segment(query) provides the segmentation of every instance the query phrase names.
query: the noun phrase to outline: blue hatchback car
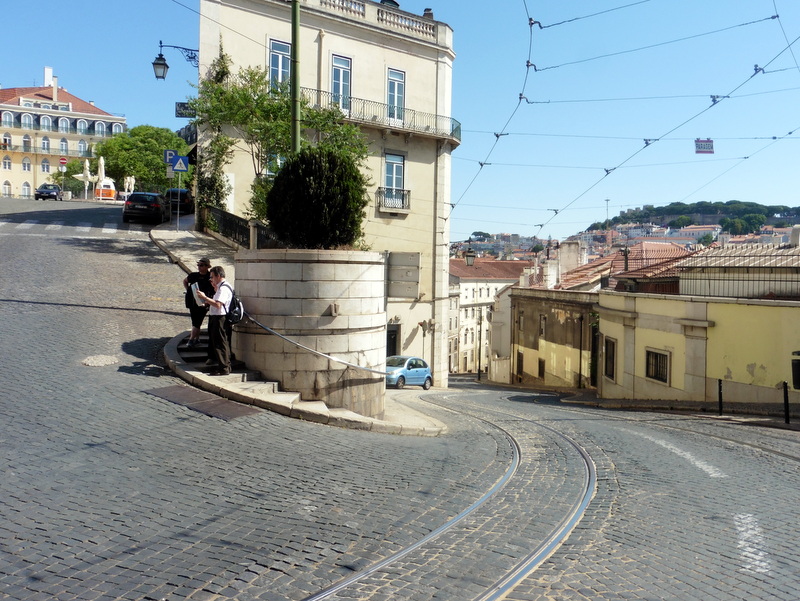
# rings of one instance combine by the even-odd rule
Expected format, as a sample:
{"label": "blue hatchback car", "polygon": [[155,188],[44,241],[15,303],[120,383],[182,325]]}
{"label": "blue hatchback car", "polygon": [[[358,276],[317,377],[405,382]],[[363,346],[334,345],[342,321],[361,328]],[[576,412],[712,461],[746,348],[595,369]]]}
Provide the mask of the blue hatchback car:
{"label": "blue hatchback car", "polygon": [[418,357],[404,356],[391,356],[386,358],[386,385],[395,387],[400,389],[407,385],[419,385],[426,390],[430,389],[432,385],[432,377],[430,368],[426,361]]}

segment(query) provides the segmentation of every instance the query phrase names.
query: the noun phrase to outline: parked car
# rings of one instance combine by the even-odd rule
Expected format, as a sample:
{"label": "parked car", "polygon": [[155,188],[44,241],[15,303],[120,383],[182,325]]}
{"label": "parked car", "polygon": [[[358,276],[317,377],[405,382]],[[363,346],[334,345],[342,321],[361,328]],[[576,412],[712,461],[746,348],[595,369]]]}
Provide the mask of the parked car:
{"label": "parked car", "polygon": [[164,195],[168,200],[173,212],[180,211],[178,212],[182,215],[194,212],[194,200],[190,190],[182,188],[172,188],[166,190]]}
{"label": "parked car", "polygon": [[170,210],[168,202],[163,195],[154,193],[133,192],[123,204],[122,220],[126,223],[135,218],[153,221],[157,223],[162,223],[170,219]]}
{"label": "parked car", "polygon": [[56,184],[42,184],[35,190],[35,200],[63,200],[62,192],[60,186]]}
{"label": "parked car", "polygon": [[431,370],[426,361],[418,357],[404,356],[391,356],[386,358],[386,385],[395,387],[401,389],[406,385],[419,385],[426,390],[430,389],[432,385],[432,377]]}

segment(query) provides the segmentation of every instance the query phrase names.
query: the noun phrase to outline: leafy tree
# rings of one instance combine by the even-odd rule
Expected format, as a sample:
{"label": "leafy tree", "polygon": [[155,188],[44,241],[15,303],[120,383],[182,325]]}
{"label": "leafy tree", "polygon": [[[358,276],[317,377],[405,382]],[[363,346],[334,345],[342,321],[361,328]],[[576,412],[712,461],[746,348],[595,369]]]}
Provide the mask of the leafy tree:
{"label": "leafy tree", "polygon": [[[253,179],[249,212],[251,216],[263,219],[268,214],[267,199],[275,174],[279,171],[282,161],[291,155],[291,99],[287,86],[271,82],[267,71],[259,67],[246,67],[233,74],[230,69],[230,59],[222,52],[216,62],[220,68],[199,84],[197,97],[189,101],[197,115],[196,123],[207,130],[212,137],[231,136],[250,156],[253,169]],[[344,123],[344,115],[336,108],[323,109],[309,106],[308,100],[302,99],[303,131],[302,147],[316,146],[351,156],[358,167],[363,167],[368,153],[368,144],[358,127]]]}
{"label": "leafy tree", "polygon": [[710,233],[706,233],[698,239],[698,243],[701,244],[705,246],[709,246],[714,242],[714,238],[712,234]]}
{"label": "leafy tree", "polygon": [[681,216],[671,221],[667,224],[669,228],[675,229],[679,229],[693,224],[693,220],[689,216],[681,215]]}
{"label": "leafy tree", "polygon": [[748,224],[749,232],[758,232],[763,225],[766,224],[767,218],[763,214],[757,213],[743,215],[742,219]]}
{"label": "leafy tree", "polygon": [[279,240],[292,247],[329,249],[352,246],[359,242],[362,236],[362,225],[368,200],[366,191],[367,181],[352,155],[342,152],[337,152],[330,148],[316,147],[305,149],[288,159],[276,177],[267,197],[267,217]]}
{"label": "leafy tree", "polygon": [[485,240],[491,237],[491,234],[481,231],[476,231],[471,234],[472,237],[477,239],[480,240]]}
{"label": "leafy tree", "polygon": [[[119,189],[126,176],[134,176],[136,180],[136,188],[145,191],[162,191],[177,184],[166,177],[166,166],[163,161],[164,150],[171,149],[177,150],[181,155],[187,154],[189,148],[186,142],[169,129],[143,125],[138,126],[98,144],[96,148],[97,158],[91,160],[90,168],[93,173],[97,173],[99,157],[104,157],[106,176],[114,179]],[[188,177],[183,177],[183,186],[187,187],[191,178],[192,167]]]}

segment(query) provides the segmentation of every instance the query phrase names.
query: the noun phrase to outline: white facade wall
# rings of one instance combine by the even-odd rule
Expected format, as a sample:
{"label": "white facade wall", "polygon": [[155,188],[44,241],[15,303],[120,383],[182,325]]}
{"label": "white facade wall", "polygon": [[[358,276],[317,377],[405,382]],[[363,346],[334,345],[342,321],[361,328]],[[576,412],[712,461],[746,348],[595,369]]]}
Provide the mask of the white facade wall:
{"label": "white facade wall", "polygon": [[[322,98],[330,98],[333,88],[332,70],[336,59],[346,59],[350,65],[350,98],[368,101],[366,106],[375,108],[375,118],[344,114],[360,126],[369,139],[371,155],[366,166],[372,184],[364,229],[366,245],[371,251],[418,254],[417,288],[399,297],[388,296],[386,312],[397,331],[398,353],[422,356],[432,364],[436,386],[447,386],[448,262],[451,161],[451,151],[458,145],[460,132],[450,135],[453,55],[451,29],[446,24],[371,1],[302,0],[300,4],[300,86],[305,90],[319,90]],[[232,58],[234,71],[244,66],[269,67],[271,42],[291,43],[291,3],[280,0],[200,0],[200,76],[222,50]],[[407,209],[390,212],[380,207],[378,190],[385,185],[386,154],[403,157],[403,189],[409,191],[410,205]],[[250,157],[240,151],[230,166],[228,177],[234,188],[228,210],[242,216],[247,211],[251,184],[255,175]],[[406,120],[388,120],[379,116],[388,103],[389,69],[404,73]],[[431,125],[411,122],[411,116],[424,114]],[[423,337],[422,321],[430,328]]]}

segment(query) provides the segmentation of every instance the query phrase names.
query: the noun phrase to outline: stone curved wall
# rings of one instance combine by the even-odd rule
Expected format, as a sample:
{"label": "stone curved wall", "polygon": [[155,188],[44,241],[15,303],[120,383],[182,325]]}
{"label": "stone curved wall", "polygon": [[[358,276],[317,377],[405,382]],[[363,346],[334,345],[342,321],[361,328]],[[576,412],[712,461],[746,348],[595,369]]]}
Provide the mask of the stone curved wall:
{"label": "stone curved wall", "polygon": [[[385,370],[386,332],[384,258],[381,253],[356,251],[302,250],[242,250],[235,255],[236,292],[242,299],[249,314],[259,322],[303,346],[355,365],[381,371]],[[302,400],[323,400],[329,407],[344,408],[366,416],[382,418],[384,410],[385,378],[381,375],[354,368],[310,352],[250,324],[237,326],[233,352],[252,369],[259,369],[266,379],[279,382],[283,390],[300,392]]]}

